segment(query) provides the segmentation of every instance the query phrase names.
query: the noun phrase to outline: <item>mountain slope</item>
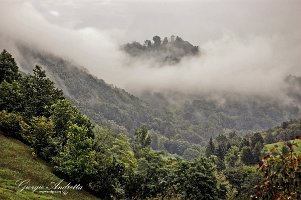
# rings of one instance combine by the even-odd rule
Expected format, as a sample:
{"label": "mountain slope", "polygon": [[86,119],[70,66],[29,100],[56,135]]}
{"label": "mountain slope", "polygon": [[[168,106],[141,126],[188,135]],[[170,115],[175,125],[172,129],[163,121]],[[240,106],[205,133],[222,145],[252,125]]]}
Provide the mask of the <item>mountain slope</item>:
{"label": "mountain slope", "polygon": [[[281,122],[300,117],[300,111],[297,104],[286,104],[267,98],[252,96],[229,94],[222,96],[223,102],[205,95],[200,95],[185,96],[182,94],[164,94],[147,92],[139,98],[123,90],[108,84],[104,81],[91,75],[83,68],[63,59],[45,52],[31,49],[23,46],[18,48],[23,58],[20,63],[23,69],[36,64],[42,65],[46,70],[50,78],[55,82],[83,113],[87,115],[97,123],[111,128],[118,131],[132,135],[134,130],[145,124],[150,129],[154,139],[152,145],[154,149],[165,149],[172,153],[176,153],[182,155],[187,148],[193,144],[206,144],[210,137],[214,137],[222,133],[230,131],[236,131],[240,133],[263,130],[275,126]],[[173,97],[175,100],[173,105]]]}
{"label": "mountain slope", "polygon": [[[36,158],[32,153],[32,149],[27,146],[19,141],[18,140],[6,137],[0,132],[0,177],[0,199],[16,199],[20,200],[43,199],[52,199],[57,200],[62,199],[71,200],[78,199],[85,200],[83,199],[91,200],[96,198],[90,194],[82,190],[83,191],[70,190],[67,195],[59,194],[44,194],[36,192],[34,194],[31,189],[25,189],[21,191],[23,184],[19,188],[16,182],[18,181],[31,180],[26,186],[51,186],[51,182],[59,183],[62,180],[55,175],[54,175],[50,166],[40,159]],[[63,186],[67,185],[67,182],[63,182],[59,185]]]}

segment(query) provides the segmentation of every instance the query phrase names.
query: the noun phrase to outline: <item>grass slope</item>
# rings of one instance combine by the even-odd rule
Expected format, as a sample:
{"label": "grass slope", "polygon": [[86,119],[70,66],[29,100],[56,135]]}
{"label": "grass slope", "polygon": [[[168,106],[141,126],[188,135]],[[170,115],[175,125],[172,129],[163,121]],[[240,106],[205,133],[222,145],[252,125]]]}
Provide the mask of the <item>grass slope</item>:
{"label": "grass slope", "polygon": [[[265,145],[264,149],[263,150],[264,152],[269,151],[271,151],[274,147],[277,151],[281,152],[281,150],[283,146],[286,143],[282,141],[280,142],[274,143]],[[295,152],[297,152],[301,153],[301,139],[293,139],[295,140],[290,140],[291,143],[295,144],[297,144],[293,146]]]}
{"label": "grass slope", "polygon": [[[18,199],[19,200],[26,199],[24,200],[41,199],[68,199],[73,200],[98,199],[85,191],[69,190],[67,195],[59,194],[42,194],[37,192],[33,192],[29,190],[20,191],[21,189],[16,184],[16,180],[25,180],[29,179],[30,181],[29,185],[38,185],[49,186],[53,182],[58,183],[61,179],[54,175],[50,166],[42,160],[34,157],[30,148],[21,142],[15,139],[9,138],[0,133],[0,199],[5,200],[9,199],[14,200]],[[60,184],[64,186],[69,183],[64,182]]]}

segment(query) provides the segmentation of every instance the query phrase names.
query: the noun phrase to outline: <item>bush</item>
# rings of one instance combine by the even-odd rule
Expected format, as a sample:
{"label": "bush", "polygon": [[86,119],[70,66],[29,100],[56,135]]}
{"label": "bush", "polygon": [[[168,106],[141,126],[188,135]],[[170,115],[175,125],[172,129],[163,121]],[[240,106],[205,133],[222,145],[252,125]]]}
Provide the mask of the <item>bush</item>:
{"label": "bush", "polygon": [[8,113],[7,111],[3,110],[4,111],[0,111],[0,131],[3,132],[4,135],[12,137],[19,139],[23,141],[21,134],[22,126],[26,123],[22,120],[24,119],[19,115],[15,113]]}

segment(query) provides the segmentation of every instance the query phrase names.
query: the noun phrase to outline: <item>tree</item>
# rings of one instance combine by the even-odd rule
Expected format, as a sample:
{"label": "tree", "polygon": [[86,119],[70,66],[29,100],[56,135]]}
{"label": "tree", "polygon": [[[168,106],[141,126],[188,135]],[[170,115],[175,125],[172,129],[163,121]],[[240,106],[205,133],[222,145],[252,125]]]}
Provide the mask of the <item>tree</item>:
{"label": "tree", "polygon": [[248,165],[253,164],[254,158],[251,150],[250,147],[249,147],[246,146],[242,148],[241,153],[241,160],[244,164]]}
{"label": "tree", "polygon": [[153,37],[154,45],[155,47],[159,47],[161,44],[161,38],[159,36],[155,36]]}
{"label": "tree", "polygon": [[264,141],[266,144],[270,144],[275,142],[275,138],[270,130],[269,132],[268,130],[266,137],[265,136]]}
{"label": "tree", "polygon": [[224,160],[224,157],[227,151],[230,147],[228,140],[226,136],[221,134],[222,135],[220,135],[216,138],[217,144],[216,151],[216,155],[222,160]]}
{"label": "tree", "polygon": [[261,142],[257,142],[255,146],[252,150],[253,157],[254,161],[254,163],[259,163],[261,157],[261,153],[263,148],[263,144]]}
{"label": "tree", "polygon": [[5,79],[0,85],[0,110],[5,110],[9,112],[21,112],[23,111],[22,106],[22,93],[20,84],[16,81],[11,82],[13,83],[8,83]]}
{"label": "tree", "polygon": [[22,100],[21,105],[22,103],[24,111],[24,115],[28,118],[35,116],[40,116],[45,115],[43,116],[50,117],[50,106],[55,103],[60,99],[64,99],[63,92],[55,87],[54,83],[46,77],[46,73],[40,66],[36,66],[33,71],[35,75],[30,75],[26,76],[20,80],[21,89],[22,93]]}
{"label": "tree", "polygon": [[238,167],[230,168],[226,168],[223,172],[230,184],[237,190],[237,195],[235,199],[249,199],[250,195],[251,195],[255,192],[254,187],[254,185],[257,185],[260,181],[260,176],[258,171],[252,166],[236,166]]}
{"label": "tree", "polygon": [[206,148],[206,152],[205,152],[207,157],[210,157],[211,155],[215,155],[215,151],[216,152],[215,146],[213,142],[212,137],[211,137],[208,144]]}
{"label": "tree", "polygon": [[134,170],[137,166],[137,161],[134,155],[133,151],[126,135],[122,134],[119,134],[115,139],[110,150],[116,159],[117,162],[122,163],[127,170]]}
{"label": "tree", "polygon": [[115,138],[112,130],[100,127],[101,126],[95,126],[93,129],[93,135],[95,135],[93,148],[96,152],[95,159],[95,167],[93,173],[86,177],[86,183],[91,190],[99,197],[103,199],[113,199],[114,196],[118,199],[124,199],[125,191],[126,180],[130,173],[136,166],[137,162],[135,158],[133,158],[133,153],[124,135],[120,135]]}
{"label": "tree", "polygon": [[255,146],[257,143],[261,143],[259,144],[263,145],[264,141],[262,136],[261,133],[257,133],[259,132],[255,133],[250,137],[250,146],[251,148],[255,148]]}
{"label": "tree", "polygon": [[22,140],[23,140],[22,135],[21,137],[22,125],[23,127],[25,123],[23,120],[22,116],[18,115],[20,114],[12,113],[8,113],[7,111],[3,110],[4,111],[0,111],[0,131],[4,133],[5,135],[16,138]]}
{"label": "tree", "polygon": [[54,124],[51,120],[46,118],[47,117],[41,116],[43,117],[33,117],[29,125],[24,125],[22,128],[22,137],[34,148],[37,155],[48,161],[51,161],[52,157],[55,156],[52,149],[57,148],[56,145],[59,145],[58,144],[54,142],[53,138],[54,132]]}
{"label": "tree", "polygon": [[164,39],[162,43],[162,45],[167,45],[168,44],[168,40],[167,37],[164,37]]}
{"label": "tree", "polygon": [[227,152],[225,156],[225,165],[228,167],[232,167],[232,168],[238,165],[239,159],[239,148],[235,146],[232,146]]}
{"label": "tree", "polygon": [[167,168],[160,152],[157,152],[150,150],[146,151],[142,151],[142,154],[138,160],[138,165],[136,170],[129,176],[128,181],[126,186],[126,190],[128,199],[145,199],[159,197],[164,197],[168,190],[168,187],[170,183],[169,177],[169,173],[171,170]]}
{"label": "tree", "polygon": [[11,54],[4,49],[1,53],[0,56],[0,83],[2,83],[5,79],[8,83],[12,83],[15,79],[16,80],[21,77],[20,76],[19,72],[18,67],[14,59]]}
{"label": "tree", "polygon": [[183,199],[200,199],[198,200],[207,199],[221,199],[225,198],[226,192],[223,188],[219,188],[217,179],[215,175],[215,168],[212,161],[206,158],[202,157],[192,162],[190,161],[181,161],[178,165],[175,172],[175,178],[176,190],[178,194],[180,194]]}
{"label": "tree", "polygon": [[249,140],[248,139],[244,137],[241,142],[239,147],[240,147],[241,150],[243,147],[250,146]]}
{"label": "tree", "polygon": [[136,155],[138,156],[140,155],[140,151],[146,148],[149,148],[151,143],[151,137],[148,133],[146,126],[142,126],[142,127],[138,129],[135,131],[133,148]]}
{"label": "tree", "polygon": [[144,45],[147,47],[151,47],[152,45],[151,41],[149,40],[145,40]]}
{"label": "tree", "polygon": [[256,186],[257,191],[255,195],[252,196],[253,199],[274,199],[278,200],[283,199],[301,199],[301,158],[300,154],[296,154],[293,147],[297,144],[291,143],[286,144],[289,149],[289,153],[287,154],[277,153],[275,148],[271,150],[270,154],[264,157],[259,165],[258,170],[262,173],[263,177],[262,182]]}
{"label": "tree", "polygon": [[68,100],[64,99],[58,101],[50,107],[51,120],[54,122],[55,126],[54,131],[55,129],[55,136],[59,138],[64,146],[65,142],[66,144],[67,136],[67,132],[69,128],[69,126],[73,124],[77,124],[79,126],[87,129],[87,135],[92,137],[92,125],[90,121],[86,116],[81,114],[76,107],[73,106]]}
{"label": "tree", "polygon": [[288,127],[289,123],[287,122],[283,122],[281,125],[282,130],[283,129],[286,129]]}
{"label": "tree", "polygon": [[92,149],[93,143],[92,139],[87,136],[88,129],[85,127],[81,127],[76,124],[69,125],[67,132],[67,141],[62,150],[54,159],[55,169],[58,173],[69,179],[71,181],[79,183],[80,181],[86,182],[89,180],[84,180],[86,176],[89,177],[89,175],[95,173],[95,158],[96,152]]}

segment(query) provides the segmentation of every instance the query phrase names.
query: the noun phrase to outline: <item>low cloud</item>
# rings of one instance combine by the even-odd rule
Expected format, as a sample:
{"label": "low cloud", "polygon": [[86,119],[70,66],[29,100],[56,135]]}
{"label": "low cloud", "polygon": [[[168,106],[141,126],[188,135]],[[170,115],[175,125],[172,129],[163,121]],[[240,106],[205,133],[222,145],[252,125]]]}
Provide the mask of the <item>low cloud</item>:
{"label": "low cloud", "polygon": [[[54,54],[74,62],[86,68],[94,75],[108,82],[137,94],[147,89],[154,91],[172,91],[190,93],[226,92],[248,94],[277,96],[285,89],[283,80],[285,76],[292,74],[300,76],[301,34],[300,27],[295,27],[296,16],[300,16],[300,3],[290,1],[295,6],[287,6],[283,8],[277,4],[273,7],[272,3],[266,3],[265,8],[269,5],[277,10],[282,9],[281,17],[277,28],[273,20],[267,19],[258,10],[259,16],[251,12],[245,14],[254,14],[254,22],[243,20],[231,29],[229,21],[223,22],[222,18],[214,19],[210,13],[206,15],[209,21],[200,20],[208,25],[208,31],[214,33],[218,23],[229,25],[224,29],[211,37],[192,27],[190,31],[183,23],[187,20],[184,16],[190,13],[177,13],[184,15],[179,27],[186,29],[178,29],[184,40],[190,41],[189,35],[193,36],[191,44],[200,46],[201,55],[196,57],[183,59],[178,65],[154,67],[155,63],[151,62],[133,60],[120,51],[120,47],[125,41],[131,42],[136,35],[138,39],[150,39],[152,33],[143,30],[137,35],[137,29],[133,28],[133,35],[129,36],[131,24],[138,23],[135,27],[139,27],[140,19],[136,19],[144,9],[150,13],[152,8],[148,9],[138,6],[142,4],[135,1],[130,1],[132,6],[127,6],[122,1],[102,2],[101,8],[105,10],[103,6],[112,6],[122,14],[130,11],[126,19],[118,21],[117,26],[105,24],[103,29],[98,26],[82,21],[80,17],[75,17],[67,21],[61,8],[54,7],[59,3],[52,4],[48,1],[49,10],[45,11],[45,7],[35,1],[5,1],[0,2],[0,47],[13,51],[16,55],[21,57],[13,46],[13,41],[18,41],[37,49]],[[227,7],[224,1],[216,1],[212,8],[212,13]],[[163,6],[161,11],[158,7],[158,18],[153,14],[153,20],[160,24],[160,17],[166,8],[169,13],[168,6],[156,3]],[[153,25],[158,34],[170,34],[162,37],[171,35],[163,24],[161,32],[160,26]],[[238,15],[245,16],[240,12],[247,7],[237,2],[238,8]],[[84,5],[78,1],[70,1],[68,5],[75,7]],[[246,28],[247,34],[238,26],[252,26]],[[210,8],[208,1],[204,1],[204,6]],[[268,13],[267,17],[278,15],[274,13]],[[118,17],[111,13],[112,19],[116,20]],[[259,25],[257,24],[261,17],[264,22]],[[268,30],[263,28],[264,23],[269,26]],[[256,7],[250,7],[251,11],[256,11]],[[282,24],[291,20],[291,24]],[[176,25],[171,25],[174,32]],[[197,32],[202,39],[198,40]],[[172,0],[166,3],[174,3]],[[64,23],[56,22],[62,20]],[[89,13],[84,13],[85,17]],[[174,16],[170,16],[173,21]],[[149,15],[146,20],[148,23]]]}

